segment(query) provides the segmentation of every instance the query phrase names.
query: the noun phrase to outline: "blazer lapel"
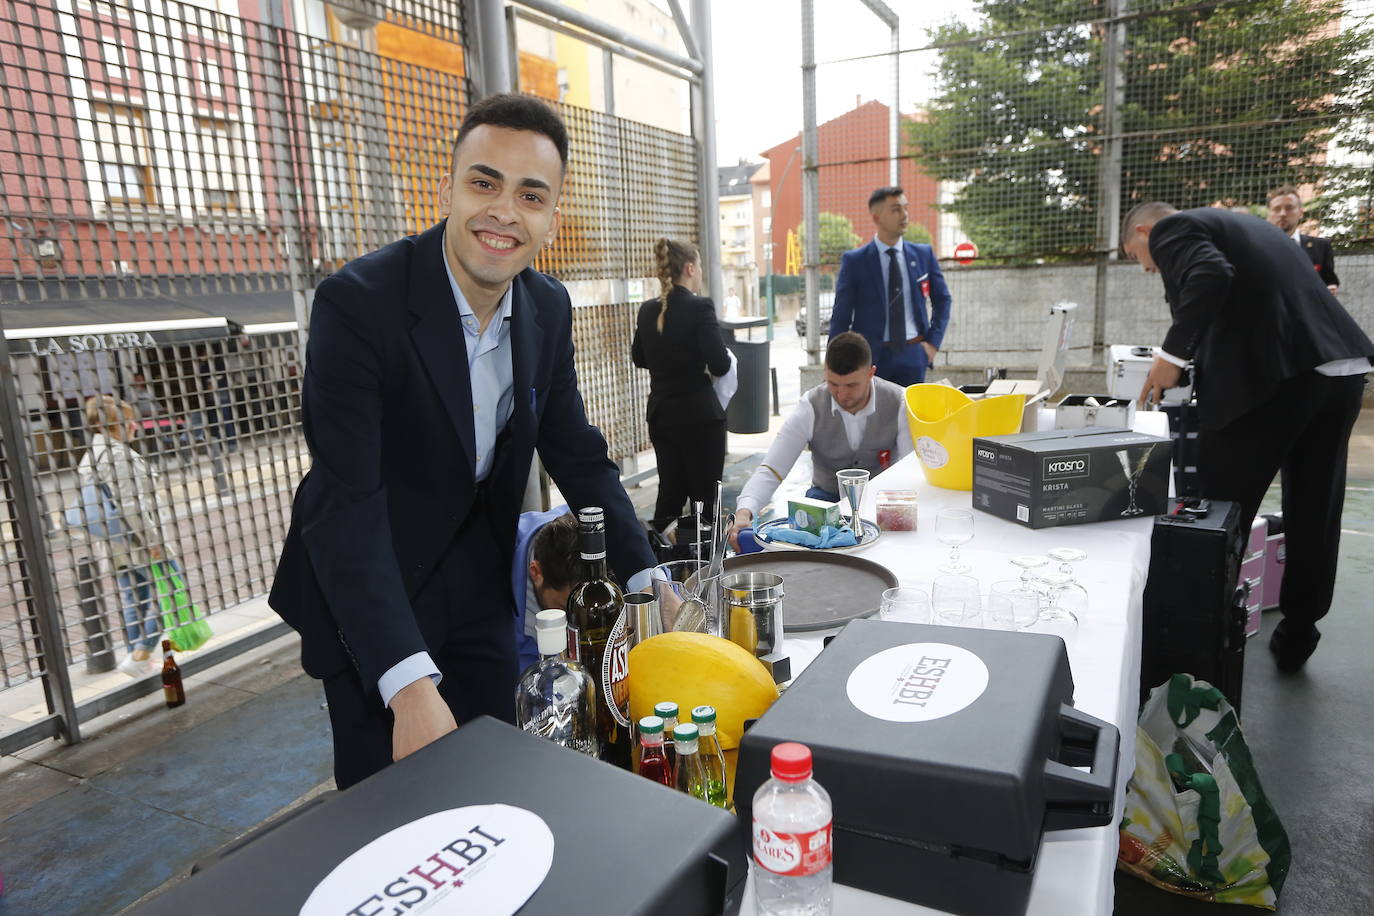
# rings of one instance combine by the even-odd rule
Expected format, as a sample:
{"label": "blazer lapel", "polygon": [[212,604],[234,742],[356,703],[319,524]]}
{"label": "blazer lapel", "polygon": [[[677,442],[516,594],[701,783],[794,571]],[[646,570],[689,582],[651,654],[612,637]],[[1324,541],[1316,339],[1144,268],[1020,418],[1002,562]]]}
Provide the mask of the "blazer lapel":
{"label": "blazer lapel", "polygon": [[524,272],[513,279],[510,338],[511,344],[513,397],[512,414],[510,419],[512,435],[522,441],[533,441],[535,437],[535,423],[534,402],[537,395],[534,379],[535,370],[542,347],[544,332],[539,320],[535,304],[524,281]]}
{"label": "blazer lapel", "polygon": [[473,419],[471,382],[465,342],[457,308],[444,266],[442,241],[445,222],[418,236],[411,267],[407,306],[416,319],[410,330],[412,340],[436,392],[459,436],[471,472],[475,472],[475,436]]}

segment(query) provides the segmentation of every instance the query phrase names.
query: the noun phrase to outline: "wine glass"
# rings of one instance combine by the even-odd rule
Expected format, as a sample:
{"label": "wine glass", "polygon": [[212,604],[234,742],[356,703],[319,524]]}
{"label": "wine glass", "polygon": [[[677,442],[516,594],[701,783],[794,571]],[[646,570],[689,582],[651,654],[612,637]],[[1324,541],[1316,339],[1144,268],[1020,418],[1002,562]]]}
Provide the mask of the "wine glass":
{"label": "wine glass", "polygon": [[1072,610],[1068,602],[1063,600],[1067,587],[1073,584],[1073,576],[1057,572],[1041,574],[1040,579],[1048,589],[1048,600],[1046,606],[1041,609],[1035,622],[1030,629],[1036,632],[1049,633],[1060,636],[1067,645],[1071,645],[1076,637],[1079,624],[1079,615]]}
{"label": "wine glass", "polygon": [[1076,614],[1081,620],[1088,607],[1088,594],[1086,588],[1078,582],[1072,564],[1081,561],[1087,557],[1087,552],[1078,548],[1066,547],[1057,547],[1048,551],[1048,556],[1060,562],[1058,573],[1068,578],[1061,586],[1056,603]]}
{"label": "wine glass", "polygon": [[1013,631],[1019,628],[1016,621],[1015,602],[1012,597],[994,589],[982,598],[983,626],[987,628],[1008,631]]}
{"label": "wine glass", "polygon": [[962,575],[972,570],[971,565],[961,560],[958,547],[971,541],[974,535],[974,523],[972,510],[959,508],[940,509],[936,518],[936,537],[939,542],[950,547],[950,554],[946,563],[938,567],[941,572],[954,575]]}
{"label": "wine glass", "polygon": [[978,580],[969,576],[953,574],[938,577],[931,588],[932,623],[951,626],[981,626],[980,590]]}
{"label": "wine glass", "polygon": [[1023,554],[1010,557],[1011,563],[1021,569],[1020,580],[1023,586],[1028,589],[1035,590],[1036,586],[1033,570],[1043,567],[1049,562],[1045,557],[1037,554]]}
{"label": "wine glass", "polygon": [[1069,574],[1073,572],[1072,564],[1086,559],[1087,555],[1086,551],[1078,548],[1063,546],[1050,549],[1047,554],[1050,558],[1060,562],[1059,572]]}
{"label": "wine glass", "polygon": [[1007,598],[1011,602],[1014,628],[1023,629],[1033,626],[1040,612],[1040,594],[1033,588],[1017,579],[1015,580],[1003,580],[991,583],[991,593]]}
{"label": "wine glass", "polygon": [[905,586],[886,589],[882,594],[882,602],[880,608],[881,617],[886,620],[926,624],[931,623],[931,613],[930,592],[924,587]]}

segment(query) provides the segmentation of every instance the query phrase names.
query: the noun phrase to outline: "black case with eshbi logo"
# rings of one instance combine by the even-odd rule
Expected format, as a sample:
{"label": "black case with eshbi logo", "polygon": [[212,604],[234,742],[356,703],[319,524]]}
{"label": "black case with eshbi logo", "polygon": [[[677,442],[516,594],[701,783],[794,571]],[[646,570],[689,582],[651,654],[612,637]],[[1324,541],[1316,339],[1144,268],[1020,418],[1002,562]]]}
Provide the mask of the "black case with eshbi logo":
{"label": "black case with eshbi logo", "polygon": [[743,736],[734,791],[743,845],[750,843],[752,796],[768,777],[771,748],[783,741],[799,741],[813,750],[814,776],[832,798],[834,879],[839,883],[965,916],[1008,916],[1025,912],[1043,831],[1112,824],[1120,738],[1114,726],[1072,709],[1073,684],[1063,641],[1053,636],[860,619],[849,623],[785,693]]}
{"label": "black case with eshbi logo", "polygon": [[[137,916],[275,914],[298,913],[316,886],[352,853],[384,834],[439,811],[475,805],[506,804],[533,812],[544,821],[555,839],[551,864],[542,884],[519,910],[521,916],[581,914],[628,914],[692,916],[738,913],[747,875],[746,862],[735,838],[735,819],[730,813],[634,774],[554,744],[489,717],[480,717],[325,802],[268,829],[137,909]],[[342,907],[338,916],[401,916],[410,904],[431,913],[476,912],[459,902],[413,898],[426,879],[395,870],[376,875],[375,898],[360,892],[355,908]],[[475,832],[458,846],[438,850],[440,857],[459,866],[477,856],[468,839],[494,851],[491,838]],[[428,847],[416,851],[416,865],[445,879],[453,876],[429,857]]]}
{"label": "black case with eshbi logo", "polygon": [[1088,428],[1052,430],[973,439],[973,507],[1031,528],[1039,528],[1156,515],[1164,511],[1168,490],[1171,444],[1168,439],[1123,429]]}

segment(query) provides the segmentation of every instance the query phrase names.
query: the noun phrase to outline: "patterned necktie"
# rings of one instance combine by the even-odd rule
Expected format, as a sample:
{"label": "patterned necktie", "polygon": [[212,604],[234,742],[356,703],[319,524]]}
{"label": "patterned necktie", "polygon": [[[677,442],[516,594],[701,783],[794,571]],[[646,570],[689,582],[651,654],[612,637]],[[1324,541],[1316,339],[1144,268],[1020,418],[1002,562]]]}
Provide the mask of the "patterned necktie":
{"label": "patterned necktie", "polygon": [[887,345],[894,348],[904,346],[906,341],[906,312],[904,303],[902,278],[900,272],[902,268],[896,248],[889,248],[888,253],[889,258],[888,283],[888,328]]}

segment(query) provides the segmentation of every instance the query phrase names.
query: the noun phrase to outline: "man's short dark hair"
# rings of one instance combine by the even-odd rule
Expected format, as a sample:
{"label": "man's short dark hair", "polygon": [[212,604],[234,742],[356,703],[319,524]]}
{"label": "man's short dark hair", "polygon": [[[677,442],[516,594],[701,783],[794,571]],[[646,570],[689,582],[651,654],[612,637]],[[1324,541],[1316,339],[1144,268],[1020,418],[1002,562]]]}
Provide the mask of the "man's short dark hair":
{"label": "man's short dark hair", "polygon": [[1290,185],[1284,185],[1271,190],[1267,195],[1265,199],[1267,205],[1275,198],[1281,196],[1293,196],[1297,198],[1299,202],[1299,206],[1302,206],[1302,198],[1297,188]]}
{"label": "man's short dark hair", "polygon": [[577,547],[578,529],[575,517],[570,513],[564,513],[540,528],[535,534],[531,544],[531,558],[539,563],[544,582],[544,587],[556,590],[571,586],[575,581],[579,556]]}
{"label": "man's short dark hair", "polygon": [[845,331],[830,339],[826,350],[825,365],[830,371],[838,375],[847,375],[872,365],[872,353],[867,340],[861,335],[852,331]]}
{"label": "man's short dark hair", "polygon": [[566,126],[557,112],[544,101],[534,96],[516,93],[502,93],[486,97],[472,106],[464,117],[452,147],[452,159],[455,163],[459,147],[470,132],[479,126],[486,125],[534,132],[548,137],[557,148],[562,165],[566,169],[568,157],[568,140]]}
{"label": "man's short dark hair", "polygon": [[1128,212],[1121,230],[1120,245],[1123,255],[1126,243],[1131,237],[1137,226],[1148,224],[1152,225],[1162,219],[1179,211],[1170,204],[1159,200],[1136,205]]}
{"label": "man's short dark hair", "polygon": [[870,210],[882,204],[888,199],[892,197],[903,196],[905,192],[900,186],[888,186],[881,187],[873,191],[868,201],[868,206]]}

